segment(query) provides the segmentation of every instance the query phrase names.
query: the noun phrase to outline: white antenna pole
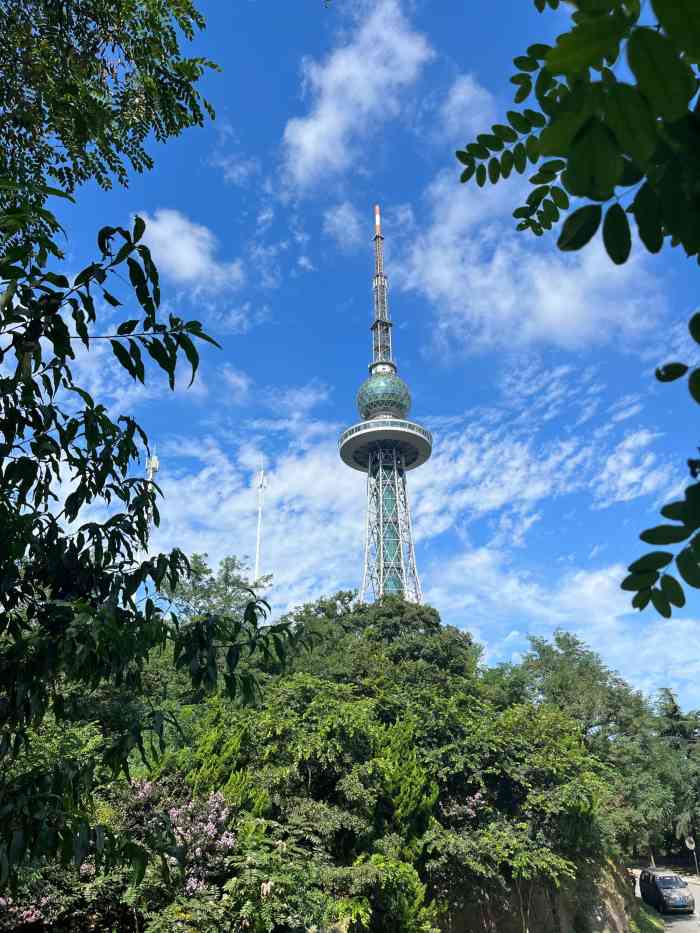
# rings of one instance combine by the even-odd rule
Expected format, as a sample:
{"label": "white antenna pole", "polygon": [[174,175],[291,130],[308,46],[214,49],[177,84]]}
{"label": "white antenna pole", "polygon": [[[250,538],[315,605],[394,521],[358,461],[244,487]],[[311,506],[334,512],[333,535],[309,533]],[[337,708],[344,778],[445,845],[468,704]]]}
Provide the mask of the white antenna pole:
{"label": "white antenna pole", "polygon": [[[159,471],[160,465],[159,460],[156,454],[156,447],[154,443],[153,451],[146,464],[146,479],[150,482],[154,481],[155,474]],[[148,508],[148,524],[151,524],[153,516],[152,509]]]}
{"label": "white antenna pole", "polygon": [[[159,459],[156,454],[156,447],[154,443],[153,451],[146,461],[145,477],[149,482],[153,482],[154,478],[160,467]],[[153,511],[150,505],[147,509],[147,520],[148,532],[150,532],[151,526],[153,519]],[[147,556],[147,549],[143,553]]]}
{"label": "white antenna pole", "polygon": [[254,582],[258,581],[260,577],[261,534],[262,530],[262,520],[264,497],[264,492],[266,484],[262,455],[260,461],[260,468],[256,476],[256,484],[258,492],[258,512],[257,525],[256,548],[254,575]]}

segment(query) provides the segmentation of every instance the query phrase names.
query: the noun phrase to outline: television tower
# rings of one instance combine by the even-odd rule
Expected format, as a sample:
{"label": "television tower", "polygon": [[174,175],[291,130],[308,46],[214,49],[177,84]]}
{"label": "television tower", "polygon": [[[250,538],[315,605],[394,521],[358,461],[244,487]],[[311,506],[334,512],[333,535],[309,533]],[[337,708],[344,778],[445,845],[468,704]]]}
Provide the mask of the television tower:
{"label": "television tower", "polygon": [[369,375],[357,393],[357,406],[362,421],[345,430],[339,440],[340,457],[349,467],[367,473],[367,502],[364,565],[361,599],[365,602],[370,592],[376,600],[385,595],[398,595],[414,602],[422,602],[422,593],[416,565],[406,484],[406,472],[423,464],[429,459],[432,449],[432,434],[416,423],[406,420],[410,410],[411,398],[408,386],[398,375],[392,352],[391,323],[388,306],[388,284],[383,265],[383,240],[379,205],[374,205],[375,233],[374,237],[375,271],[373,279],[374,313],[372,326],[372,361],[369,366]]}

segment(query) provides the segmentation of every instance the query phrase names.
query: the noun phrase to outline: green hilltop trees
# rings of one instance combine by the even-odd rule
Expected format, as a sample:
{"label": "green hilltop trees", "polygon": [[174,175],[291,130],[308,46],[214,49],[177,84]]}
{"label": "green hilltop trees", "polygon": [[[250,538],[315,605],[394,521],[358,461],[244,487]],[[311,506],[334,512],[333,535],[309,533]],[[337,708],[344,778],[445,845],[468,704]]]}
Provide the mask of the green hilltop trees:
{"label": "green hilltop trees", "polygon": [[[313,640],[312,650],[289,657],[285,667],[259,653],[242,663],[264,688],[255,705],[245,706],[222,691],[209,697],[193,694],[173,663],[171,650],[151,657],[144,671],[139,697],[144,704],[158,697],[167,715],[167,749],[148,751],[147,764],[131,753],[131,779],[104,782],[93,804],[106,831],[131,838],[145,859],[136,885],[124,866],[101,866],[93,845],[79,867],[62,867],[53,859],[35,859],[21,870],[3,930],[26,914],[57,930],[76,924],[160,933],[175,928],[203,933],[225,930],[328,930],[427,933],[449,928],[521,933],[528,929],[554,930],[561,910],[582,930],[592,930],[593,914],[601,905],[596,886],[611,879],[610,859],[677,847],[676,831],[688,832],[696,825],[700,764],[686,728],[679,738],[678,717],[695,724],[697,717],[664,705],[656,710],[572,636],[560,633],[552,643],[536,638],[522,662],[485,669],[478,649],[466,632],[441,624],[436,611],[391,597],[371,606],[356,606],[350,593],[340,593],[296,611],[284,621]],[[192,557],[199,583],[183,585],[183,603],[196,603],[196,615],[213,606],[242,607],[247,594],[238,590],[240,565],[230,558],[213,574],[202,557]],[[65,755],[74,760],[101,737],[86,706],[62,746],[48,733],[46,757]],[[619,905],[631,916],[634,909],[629,884],[620,878]]]}
{"label": "green hilltop trees", "polygon": [[[524,203],[513,210],[518,230],[540,237],[565,217],[557,241],[561,251],[578,251],[600,231],[610,260],[621,265],[629,258],[634,233],[644,249],[657,254],[665,244],[682,248],[688,257],[699,259],[700,247],[700,6],[691,0],[579,0],[573,0],[572,27],[559,36],[554,47],[537,42],[514,59],[515,109],[456,153],[463,166],[461,182],[475,181],[481,187],[530,171],[530,191]],[[657,548],[681,543],[672,574],[673,551],[655,550],[634,561],[621,587],[635,594],[631,605],[640,610],[651,603],[664,618],[685,604],[683,584],[700,589],[700,482],[687,486],[683,500],[664,505],[660,514],[671,522],[644,531],[639,537]],[[689,366],[675,361],[655,371],[662,383],[686,376]],[[688,387],[693,400],[700,404],[700,367],[688,375]],[[688,325],[693,340],[700,344],[700,313],[694,314]],[[561,0],[533,0],[538,11],[559,10]],[[694,480],[700,473],[700,459],[687,462]]]}

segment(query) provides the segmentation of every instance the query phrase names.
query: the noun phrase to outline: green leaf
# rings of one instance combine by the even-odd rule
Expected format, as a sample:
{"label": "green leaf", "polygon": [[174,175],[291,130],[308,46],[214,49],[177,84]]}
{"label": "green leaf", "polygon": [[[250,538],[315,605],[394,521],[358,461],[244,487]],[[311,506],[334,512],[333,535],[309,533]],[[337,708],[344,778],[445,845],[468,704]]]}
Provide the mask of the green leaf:
{"label": "green leaf", "polygon": [[488,148],[489,150],[494,152],[501,151],[504,147],[504,141],[499,136],[488,134],[479,134],[477,137],[477,143]]}
{"label": "green leaf", "polygon": [[199,362],[199,355],[197,350],[191,340],[186,334],[181,333],[177,335],[176,340],[183,349],[192,368],[192,373],[189,385],[191,386],[194,381]]}
{"label": "green leaf", "polygon": [[492,128],[493,133],[498,137],[503,139],[506,142],[516,142],[518,139],[518,133],[509,126],[501,124],[494,124]]}
{"label": "green leaf", "polygon": [[687,365],[677,362],[672,362],[656,369],[655,374],[657,380],[665,383],[674,381],[685,375],[689,368]]}
{"label": "green leaf", "polygon": [[550,189],[550,195],[557,207],[561,210],[567,210],[570,204],[568,196],[562,188],[553,185]]}
{"label": "green leaf", "polygon": [[464,150],[457,150],[455,154],[457,159],[466,166],[470,166],[473,165],[474,159],[469,153]]}
{"label": "green leaf", "polygon": [[460,175],[460,182],[465,183],[469,181],[473,176],[476,170],[476,166],[472,163],[472,165],[465,168]]}
{"label": "green leaf", "polygon": [[522,103],[528,98],[532,90],[532,83],[528,76],[526,83],[521,81],[521,85],[514,97],[514,103]]}
{"label": "green leaf", "polygon": [[512,60],[514,64],[520,71],[534,72],[539,68],[537,60],[527,56],[519,56]]}
{"label": "green leaf", "polygon": [[514,128],[517,131],[522,134],[530,134],[531,126],[528,120],[526,120],[524,116],[517,111],[512,110],[507,112],[507,117],[510,123]]}
{"label": "green leaf", "polygon": [[132,883],[137,885],[143,880],[148,862],[148,852],[140,846],[134,843],[129,843],[127,849],[128,857],[133,870]]}
{"label": "green leaf", "polygon": [[651,601],[658,613],[665,618],[671,618],[672,612],[668,599],[660,590],[652,589],[651,592]]}
{"label": "green leaf", "polygon": [[572,144],[567,167],[567,186],[569,191],[576,195],[596,198],[600,195],[608,192],[612,193],[622,174],[623,164],[622,154],[615,138],[607,128],[596,118],[589,122]]}
{"label": "green leaf", "polygon": [[659,570],[671,563],[673,559],[673,554],[661,551],[655,551],[647,554],[637,560],[628,567],[629,571],[636,574]]}
{"label": "green leaf", "polygon": [[539,142],[537,136],[532,135],[527,138],[525,145],[526,153],[528,158],[532,164],[536,163],[540,157]]}
{"label": "green leaf", "polygon": [[551,225],[559,220],[559,211],[552,200],[548,199],[545,199],[542,204],[542,212],[547,223]]}
{"label": "green leaf", "polygon": [[696,59],[700,58],[700,8],[695,0],[652,0],[652,7],[657,18],[662,27],[681,49],[687,50]]}
{"label": "green leaf", "polygon": [[641,611],[647,606],[651,598],[651,589],[639,591],[632,600],[632,606]]}
{"label": "green leaf", "polygon": [[133,363],[125,346],[116,340],[110,340],[113,352],[119,362],[129,373],[133,377],[135,377],[135,372]]}
{"label": "green leaf", "polygon": [[144,220],[140,216],[136,216],[134,221],[133,234],[133,241],[138,242],[141,238],[146,229],[146,225]]}
{"label": "green leaf", "polygon": [[650,28],[642,27],[633,31],[628,44],[627,53],[629,65],[637,80],[639,88],[650,103],[654,112],[671,121],[679,120],[688,110],[688,105],[693,89],[692,76],[688,67],[679,57],[677,49],[669,39]]}
{"label": "green leaf", "polygon": [[170,388],[174,389],[174,361],[160,341],[156,339],[144,341],[148,352],[151,356],[168,375]]}
{"label": "green leaf", "polygon": [[549,186],[545,185],[534,188],[527,197],[527,204],[534,209],[538,207],[544,199],[549,193]]}
{"label": "green leaf", "polygon": [[691,373],[688,380],[688,388],[691,395],[696,402],[700,405],[700,368],[696,368]]}
{"label": "green leaf", "polygon": [[673,521],[679,521],[685,523],[685,519],[686,505],[685,501],[676,501],[663,506],[660,511],[662,516]]}
{"label": "green leaf", "polygon": [[102,292],[103,296],[108,303],[113,307],[117,307],[121,306],[121,301],[118,299],[105,289],[103,287]]}
{"label": "green leaf", "polygon": [[555,47],[548,52],[545,61],[548,70],[555,74],[577,75],[598,64],[606,57],[613,55],[625,31],[626,25],[625,17],[618,12],[612,16],[600,17],[577,24],[574,28],[558,37]]}
{"label": "green leaf", "polygon": [[621,584],[621,589],[629,591],[636,591],[649,588],[655,584],[659,578],[659,574],[654,571],[643,573],[633,573],[626,577]]}
{"label": "green leaf", "polygon": [[500,162],[501,174],[503,178],[508,178],[512,170],[514,162],[514,159],[512,151],[507,149],[502,154]]}
{"label": "green leaf", "polygon": [[664,574],[661,578],[660,584],[661,590],[664,595],[669,602],[676,607],[681,608],[686,604],[685,596],[682,588],[676,579],[668,574]]}
{"label": "green leaf", "polygon": [[476,170],[476,182],[479,187],[483,187],[486,183],[487,173],[485,164],[481,163],[478,166]]}
{"label": "green leaf", "polygon": [[542,172],[557,174],[561,171],[566,168],[566,162],[561,159],[552,159],[554,160],[549,160],[543,163],[539,166],[539,171]]}
{"label": "green leaf", "polygon": [[489,179],[492,184],[496,184],[500,177],[500,162],[498,158],[492,157],[488,164],[488,171]]}
{"label": "green leaf", "polygon": [[640,539],[649,544],[665,546],[683,541],[691,534],[691,530],[684,526],[661,525],[645,531],[640,534]]}
{"label": "green leaf", "polygon": [[119,335],[127,335],[132,333],[140,322],[136,319],[132,319],[121,323],[116,330]]}
{"label": "green leaf", "polygon": [[466,149],[469,155],[476,159],[485,159],[489,158],[490,154],[489,150],[484,146],[477,143],[471,143],[467,145]]}
{"label": "green leaf", "polygon": [[691,318],[688,325],[689,332],[691,336],[696,343],[700,344],[700,312],[695,312]]}
{"label": "green leaf", "polygon": [[634,215],[637,223],[640,238],[649,252],[658,254],[663,244],[663,237],[661,205],[655,192],[647,182],[639,189],[630,209]]}
{"label": "green leaf", "polygon": [[616,83],[608,88],[605,97],[605,120],[613,131],[622,150],[638,163],[645,164],[653,153],[657,143],[655,122],[648,103],[636,87],[625,83]]}
{"label": "green leaf", "polygon": [[551,46],[541,43],[535,43],[527,48],[527,55],[537,60],[544,60],[551,48]]}
{"label": "green leaf", "polygon": [[525,120],[526,118],[532,127],[541,128],[546,125],[547,121],[546,117],[543,114],[531,109],[525,109],[524,114]]}
{"label": "green leaf", "polygon": [[696,557],[690,547],[686,547],[676,556],[676,564],[681,575],[687,584],[695,588],[700,588],[700,566]]}
{"label": "green leaf", "polygon": [[644,173],[635,162],[625,157],[623,160],[623,169],[621,177],[619,181],[619,185],[625,187],[630,187],[638,184],[644,177]]}
{"label": "green leaf", "polygon": [[615,264],[621,265],[625,263],[629,257],[631,249],[631,235],[627,215],[619,203],[613,203],[607,211],[603,225],[603,239],[606,250],[609,256]]}
{"label": "green leaf", "polygon": [[519,174],[523,174],[526,168],[527,162],[527,157],[525,148],[522,143],[518,143],[513,149],[514,167]]}
{"label": "green leaf", "polygon": [[569,215],[564,223],[557,245],[562,251],[575,251],[580,249],[590,241],[597,231],[602,217],[602,209],[600,205],[587,205],[578,209]]}
{"label": "green leaf", "polygon": [[44,279],[57,287],[67,289],[70,283],[66,277],[49,271],[44,274]]}

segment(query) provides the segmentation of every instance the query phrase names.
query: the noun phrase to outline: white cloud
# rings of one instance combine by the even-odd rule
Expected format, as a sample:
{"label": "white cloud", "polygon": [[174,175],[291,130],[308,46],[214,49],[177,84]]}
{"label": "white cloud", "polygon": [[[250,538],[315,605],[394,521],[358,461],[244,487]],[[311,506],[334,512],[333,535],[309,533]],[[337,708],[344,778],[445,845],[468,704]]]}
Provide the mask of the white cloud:
{"label": "white cloud", "polygon": [[429,568],[430,586],[425,597],[430,604],[442,607],[444,620],[475,632],[486,642],[488,663],[511,659],[514,637],[520,635],[523,644],[527,633],[551,636],[555,629],[561,628],[572,632],[601,654],[606,664],[648,694],[666,685],[678,691],[686,704],[697,706],[700,701],[700,657],[688,651],[688,645],[696,643],[700,624],[696,619],[676,616],[668,621],[658,617],[651,608],[640,614],[630,608],[629,594],[620,590],[619,583],[626,573],[625,567],[618,564],[587,570],[568,571],[557,577],[538,579],[514,566],[503,550],[488,548],[467,549],[447,560],[442,560]]}
{"label": "white cloud", "polygon": [[398,285],[427,297],[435,310],[441,346],[463,351],[504,344],[511,348],[540,342],[571,348],[615,339],[634,341],[657,321],[664,304],[654,279],[648,274],[639,253],[622,267],[614,267],[597,240],[577,255],[558,253],[552,241],[537,243],[526,233],[515,233],[510,212],[519,201],[518,184],[503,184],[482,190],[459,185],[456,168],[440,172],[425,192],[430,222],[416,226],[397,263]]}
{"label": "white cloud", "polygon": [[398,0],[379,0],[369,15],[357,28],[348,42],[338,47],[322,62],[306,59],[303,66],[304,80],[312,101],[309,115],[289,120],[284,131],[287,172],[296,187],[302,189],[311,186],[324,177],[347,170],[357,155],[366,151],[359,144],[378,132],[383,123],[400,113],[403,92],[418,79],[422,68],[433,54],[424,36],[414,31],[403,15]]}
{"label": "white cloud", "polygon": [[244,187],[248,185],[252,179],[260,173],[261,169],[259,160],[254,158],[247,158],[239,154],[228,154],[216,153],[210,160],[210,164],[214,167],[221,169],[225,181],[235,186]]}
{"label": "white cloud", "polygon": [[297,263],[298,267],[305,271],[315,271],[316,268],[310,258],[307,255],[303,254],[297,258]]}
{"label": "white cloud", "polygon": [[175,209],[160,208],[151,216],[144,212],[139,213],[147,224],[144,242],[150,247],[155,262],[159,269],[178,284],[190,287],[196,292],[220,292],[224,290],[239,288],[246,278],[240,259],[229,262],[219,260],[217,256],[218,242],[214,234],[205,226],[192,221]]}
{"label": "white cloud", "polygon": [[368,234],[369,228],[367,223],[363,224],[358,210],[348,201],[344,201],[324,211],[323,219],[323,232],[332,238],[342,251],[350,251],[354,249],[361,243],[369,240]]}
{"label": "white cloud", "polygon": [[673,468],[668,464],[660,464],[657,455],[647,448],[660,436],[646,429],[641,429],[626,436],[615,448],[605,460],[602,470],[592,481],[594,496],[598,507],[606,507],[615,502],[628,501],[643,495],[652,494],[668,487],[673,480]]}
{"label": "white cloud", "polygon": [[216,321],[218,328],[224,332],[240,334],[245,334],[253,327],[269,320],[271,313],[270,305],[264,304],[258,304],[248,300],[238,305],[221,309],[212,303],[205,306],[211,318]]}
{"label": "white cloud", "polygon": [[[325,441],[305,451],[287,453],[268,461],[262,545],[262,573],[274,572],[274,587],[269,596],[276,614],[305,601],[347,586],[361,560],[363,515],[360,507],[364,488],[360,474],[349,477],[333,442]],[[181,444],[164,446],[159,482],[165,493],[162,525],[154,532],[151,544],[155,551],[177,544],[189,551],[207,552],[213,564],[234,551],[239,556],[253,553],[255,545],[256,499],[253,477],[258,455],[234,458],[211,439],[183,448]],[[170,458],[175,455],[196,458],[200,463],[186,472],[178,471]]]}
{"label": "white cloud", "polygon": [[462,74],[455,79],[439,109],[438,118],[438,134],[455,146],[463,146],[478,133],[485,132],[490,124],[495,121],[495,103],[492,95],[469,74]]}
{"label": "white cloud", "polygon": [[609,408],[611,420],[615,423],[630,419],[641,413],[643,409],[641,398],[638,394],[627,394],[619,399]]}
{"label": "white cloud", "polygon": [[252,380],[250,376],[239,370],[234,369],[230,364],[226,364],[223,369],[222,374],[224,380],[229,390],[228,399],[235,404],[243,404],[249,397]]}

